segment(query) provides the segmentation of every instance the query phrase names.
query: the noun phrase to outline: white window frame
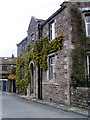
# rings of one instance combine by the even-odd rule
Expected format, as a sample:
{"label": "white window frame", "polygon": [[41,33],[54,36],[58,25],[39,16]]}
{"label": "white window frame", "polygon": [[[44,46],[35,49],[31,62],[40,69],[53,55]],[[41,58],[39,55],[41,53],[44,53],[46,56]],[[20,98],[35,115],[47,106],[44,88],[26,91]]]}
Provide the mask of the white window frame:
{"label": "white window frame", "polygon": [[[55,56],[51,56],[49,59],[49,61],[50,67],[49,65],[50,72],[51,70],[54,75],[55,71]],[[53,60],[53,64],[52,62]],[[52,68],[54,69],[51,69]]]}
{"label": "white window frame", "polygon": [[[47,58],[48,67],[47,74],[47,80],[50,80],[55,79],[56,75],[56,57],[55,53],[51,53],[53,54],[49,54]],[[50,74],[51,70],[51,66],[54,66],[54,70],[52,74],[54,74],[52,76],[54,77],[51,78],[51,72]],[[51,64],[51,58],[52,58],[55,57],[55,63]]]}
{"label": "white window frame", "polygon": [[55,40],[55,21],[54,19],[51,23],[50,21],[49,28],[49,32],[50,30],[49,34],[50,32],[50,40],[51,42],[54,38]]}
{"label": "white window frame", "polygon": [[86,21],[86,17],[89,16],[90,18],[90,14],[85,16],[85,20],[86,30],[86,35],[89,36],[90,36],[90,34],[88,32],[88,25],[90,25],[90,22],[88,22]]}
{"label": "white window frame", "polygon": [[90,65],[89,60],[90,62],[89,58],[90,60],[90,55],[88,55],[87,58],[87,72],[89,77],[90,75]]}
{"label": "white window frame", "polygon": [[35,36],[33,32],[31,35],[31,40],[34,41],[35,40]]}

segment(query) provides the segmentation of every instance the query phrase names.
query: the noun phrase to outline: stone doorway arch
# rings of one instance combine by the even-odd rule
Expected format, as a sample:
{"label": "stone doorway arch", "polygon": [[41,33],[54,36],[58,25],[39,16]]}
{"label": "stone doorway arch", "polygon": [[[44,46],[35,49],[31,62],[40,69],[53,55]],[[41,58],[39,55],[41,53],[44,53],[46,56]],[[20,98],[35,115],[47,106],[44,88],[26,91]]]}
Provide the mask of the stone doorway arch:
{"label": "stone doorway arch", "polygon": [[33,94],[34,94],[34,63],[32,62],[30,62],[30,75],[31,79],[30,84],[30,95]]}

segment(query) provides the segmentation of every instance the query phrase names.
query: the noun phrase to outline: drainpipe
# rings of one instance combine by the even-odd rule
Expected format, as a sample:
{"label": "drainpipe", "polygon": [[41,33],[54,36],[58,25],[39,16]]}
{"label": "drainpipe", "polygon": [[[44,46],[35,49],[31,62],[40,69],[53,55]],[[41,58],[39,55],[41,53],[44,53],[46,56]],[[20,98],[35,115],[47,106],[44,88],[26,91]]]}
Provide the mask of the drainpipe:
{"label": "drainpipe", "polygon": [[[42,69],[40,67],[40,63],[38,66],[38,97],[41,101],[42,99]],[[42,36],[41,26],[39,22],[38,27],[38,38],[39,40]],[[40,52],[40,49],[38,49],[38,52]]]}

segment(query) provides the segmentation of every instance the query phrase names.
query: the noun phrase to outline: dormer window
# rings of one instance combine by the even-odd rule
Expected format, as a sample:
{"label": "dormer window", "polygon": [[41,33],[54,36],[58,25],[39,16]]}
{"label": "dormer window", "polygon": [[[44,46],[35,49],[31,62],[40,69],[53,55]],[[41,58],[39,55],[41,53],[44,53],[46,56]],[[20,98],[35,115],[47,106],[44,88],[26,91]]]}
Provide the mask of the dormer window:
{"label": "dormer window", "polygon": [[86,30],[86,35],[89,36],[90,36],[90,14],[86,15],[85,14],[85,18]]}
{"label": "dormer window", "polygon": [[35,38],[34,34],[35,33],[31,34],[31,40],[34,40]]}

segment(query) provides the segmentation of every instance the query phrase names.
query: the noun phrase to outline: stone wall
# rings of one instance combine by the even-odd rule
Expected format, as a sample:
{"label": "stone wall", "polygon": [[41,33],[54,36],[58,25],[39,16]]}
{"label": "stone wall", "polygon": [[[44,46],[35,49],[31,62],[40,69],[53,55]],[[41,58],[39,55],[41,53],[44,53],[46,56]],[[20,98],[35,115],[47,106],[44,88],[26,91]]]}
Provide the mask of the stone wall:
{"label": "stone wall", "polygon": [[[71,52],[74,47],[72,43],[72,33],[71,16],[69,10],[69,8],[65,8],[64,10],[59,13],[47,22],[43,27],[42,34],[43,32],[43,37],[46,36],[49,38],[49,23],[53,20],[55,20],[55,34],[56,36],[60,34],[64,35],[63,36],[63,45],[62,49],[57,51],[58,52],[52,53],[55,55],[56,59],[56,70],[55,79],[49,79],[49,60],[47,60],[48,64],[48,69],[45,73],[44,71],[43,77],[43,81],[42,90],[43,99],[51,100],[55,102],[62,103],[68,105],[70,105],[70,90],[69,92],[70,84],[70,78],[71,62]],[[48,57],[50,56],[49,54]]]}
{"label": "stone wall", "polygon": [[89,105],[90,99],[90,95],[89,97],[90,89],[90,88],[77,87],[76,89],[71,88],[71,105],[77,107],[88,109],[90,109],[90,103]]}
{"label": "stone wall", "polygon": [[[56,64],[55,69],[56,69],[55,78],[53,79],[49,79],[49,68],[48,70],[43,72],[42,79],[42,93],[43,99],[51,100],[56,102],[61,103],[68,105],[70,105],[70,85],[71,79],[70,74],[71,76],[71,70],[72,62],[71,53],[74,48],[76,43],[80,44],[79,43],[79,35],[77,30],[77,26],[76,24],[77,18],[75,19],[76,14],[72,14],[71,7],[73,7],[74,4],[70,5],[70,3],[66,5],[68,7],[66,7],[57,14],[52,15],[42,26],[42,37],[46,37],[46,35],[49,39],[50,35],[49,26],[52,21],[54,20],[55,22],[55,36],[62,34],[63,36],[63,45],[62,49],[57,51],[58,52],[53,53],[55,56],[56,60]],[[88,108],[87,99],[88,101],[88,91],[87,87],[86,89],[77,88],[76,90],[71,89],[71,104],[77,106],[81,107]],[[32,40],[31,39],[31,35],[33,32],[35,36],[35,40],[36,40],[40,37],[39,34],[38,24],[37,19],[36,21],[34,17],[32,17],[29,28],[27,32],[27,44],[30,44],[31,49],[32,49],[34,45],[34,41]],[[35,67],[34,70],[34,86],[33,84],[34,91],[33,93],[36,98],[38,98],[38,71]],[[81,3],[83,4],[78,3],[79,7],[89,6],[87,4]],[[20,50],[18,47],[18,53],[21,52],[22,52],[22,46],[20,46]],[[48,65],[48,69],[49,67],[49,59],[47,59]],[[28,95],[30,95],[30,87],[29,85],[29,90]],[[47,58],[51,57],[48,54]]]}
{"label": "stone wall", "polygon": [[[77,23],[76,25],[77,18],[75,19],[76,14],[72,14],[72,10],[71,9],[74,5],[75,4],[70,5],[69,3],[66,8],[51,19],[45,24],[44,25],[42,31],[42,35],[43,37],[46,36],[49,38],[49,25],[53,19],[54,21],[55,19],[55,35],[62,34],[63,36],[63,45],[62,50],[57,51],[57,53],[55,53],[56,58],[56,78],[51,80],[49,78],[48,80],[49,68],[48,71],[44,72],[43,77],[43,82],[42,91],[43,99],[46,99],[61,103],[63,103],[67,105],[70,105],[70,93],[71,73],[72,62],[71,53],[73,49],[74,49],[76,44],[80,44],[79,41],[80,37],[78,33],[80,32],[77,29]],[[77,106],[86,107],[84,108],[88,107],[87,102],[85,99],[86,98],[87,100],[87,89],[81,89],[83,90],[78,89],[77,90],[73,92],[74,94],[71,97],[71,102],[74,106],[74,100],[76,100],[75,103]],[[87,6],[88,5],[80,4],[79,5],[80,7],[85,6]],[[74,92],[78,91],[75,94]],[[76,102],[77,100],[77,104]],[[80,106],[79,104],[80,102]],[[48,64],[49,66],[49,63]]]}
{"label": "stone wall", "polygon": [[[27,33],[28,33],[27,37],[27,41],[29,45],[30,43],[30,49],[32,50],[34,46],[34,41],[35,39],[36,41],[38,37],[37,33],[38,31],[37,26],[38,26],[37,22],[36,22],[34,17],[32,17],[30,22],[30,26]],[[34,34],[34,39],[33,41],[31,38],[31,34]]]}

